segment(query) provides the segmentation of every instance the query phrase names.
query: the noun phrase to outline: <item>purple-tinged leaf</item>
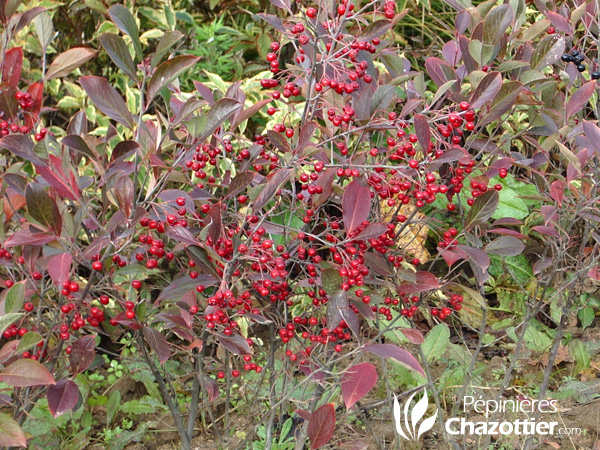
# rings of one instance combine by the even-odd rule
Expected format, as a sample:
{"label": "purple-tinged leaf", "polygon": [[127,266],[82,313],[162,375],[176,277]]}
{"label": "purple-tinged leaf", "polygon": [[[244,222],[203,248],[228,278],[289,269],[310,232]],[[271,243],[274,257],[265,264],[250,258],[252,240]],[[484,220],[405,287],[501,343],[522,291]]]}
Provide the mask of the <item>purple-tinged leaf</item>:
{"label": "purple-tinged leaf", "polygon": [[586,137],[596,151],[600,151],[600,127],[593,123],[594,122],[583,120],[583,127],[584,133]]}
{"label": "purple-tinged leaf", "polygon": [[159,65],[148,84],[146,98],[146,107],[148,107],[158,92],[169,84],[183,72],[196,64],[200,58],[189,55],[180,55],[168,60]]}
{"label": "purple-tinged leaf", "polygon": [[386,358],[391,358],[409,369],[419,373],[424,376],[426,376],[424,370],[414,356],[408,351],[393,344],[373,344],[364,347],[362,350]]}
{"label": "purple-tinged leaf", "polygon": [[216,280],[213,276],[205,274],[200,274],[197,278],[193,279],[188,276],[182,277],[175,280],[159,294],[156,302],[161,302],[165,301],[176,302],[182,299],[184,295],[190,292],[194,292],[197,285],[211,286],[215,284]]}
{"label": "purple-tinged leaf", "polygon": [[569,99],[567,103],[566,110],[566,115],[567,119],[571,118],[576,114],[583,109],[584,106],[588,103],[596,88],[596,80],[591,80],[579,87],[575,92]]}
{"label": "purple-tinged leaf", "polygon": [[56,384],[49,387],[47,394],[48,407],[54,418],[55,418],[73,409],[77,404],[79,397],[79,389],[76,383],[71,380],[59,380]]}
{"label": "purple-tinged leaf", "polygon": [[[13,340],[5,343],[0,350],[0,363],[3,363],[10,358],[14,356],[20,344],[20,340]],[[5,327],[5,323],[0,318],[0,331],[4,333]],[[21,317],[24,314],[13,314],[12,316],[15,320]],[[6,315],[2,316],[6,318]]]}
{"label": "purple-tinged leaf", "polygon": [[394,23],[392,20],[384,19],[379,19],[369,24],[363,31],[359,38],[362,42],[370,41],[381,36],[393,27]]}
{"label": "purple-tinged leaf", "polygon": [[87,369],[93,362],[96,354],[95,349],[95,335],[85,335],[75,341],[72,345],[72,350],[69,356],[69,360],[71,364],[73,375],[75,375]]}
{"label": "purple-tinged leaf", "polygon": [[314,450],[322,447],[329,442],[333,435],[336,421],[335,408],[333,403],[328,403],[319,408],[312,413],[308,426],[307,433],[311,443],[311,449]]}
{"label": "purple-tinged leaf", "polygon": [[429,272],[426,271],[416,272],[416,283],[403,283],[399,286],[399,290],[404,292],[408,294],[412,294],[426,292],[432,290],[439,289],[440,287],[439,283],[436,276]]}
{"label": "purple-tinged leaf", "polygon": [[116,182],[112,192],[117,204],[125,216],[125,217],[129,218],[133,207],[134,187],[133,183],[130,178],[126,175],[122,175]]}
{"label": "purple-tinged leaf", "polygon": [[63,283],[69,279],[69,277],[73,260],[72,255],[67,252],[63,252],[65,253],[58,254],[54,256],[48,261],[47,268],[49,274],[54,283],[57,287],[62,288]]}
{"label": "purple-tinged leaf", "polygon": [[476,279],[481,286],[489,277],[488,269],[490,264],[489,256],[481,249],[460,244],[456,248],[464,253],[467,257]]}
{"label": "purple-tinged leaf", "polygon": [[315,132],[318,127],[318,123],[311,121],[306,123],[301,127],[296,148],[293,153],[300,153],[313,141],[311,140],[314,136]]}
{"label": "purple-tinged leaf", "polygon": [[99,38],[101,44],[115,65],[126,75],[133,81],[137,81],[136,68],[125,41],[119,35],[112,33],[103,33]]}
{"label": "purple-tinged leaf", "polygon": [[0,446],[5,447],[27,447],[27,440],[24,432],[17,422],[13,418],[6,414],[0,412]]}
{"label": "purple-tinged leaf", "polygon": [[271,4],[272,4],[276,7],[282,9],[284,9],[291,13],[291,9],[290,0],[270,0]]}
{"label": "purple-tinged leaf", "polygon": [[259,314],[249,313],[247,313],[243,315],[246,318],[260,324],[268,324],[273,322],[269,319]]}
{"label": "purple-tinged leaf", "polygon": [[341,448],[343,450],[368,450],[369,446],[370,445],[366,442],[362,440],[352,440],[354,441],[345,442]]}
{"label": "purple-tinged leaf", "polygon": [[142,330],[143,335],[145,340],[152,349],[157,355],[160,363],[163,364],[169,359],[171,353],[167,342],[164,336],[157,330],[148,326],[144,326]]}
{"label": "purple-tinged leaf", "polygon": [[350,303],[357,309],[360,315],[361,315],[365,318],[370,320],[374,320],[375,318],[375,313],[372,311],[371,306],[366,304],[361,301],[357,301],[352,299],[350,299]]}
{"label": "purple-tinged leaf", "polygon": [[252,205],[252,210],[255,214],[259,212],[277,193],[289,179],[293,169],[283,168],[269,174],[266,178],[266,183],[264,187],[257,196]]}
{"label": "purple-tinged leaf", "polygon": [[366,262],[370,268],[376,273],[382,276],[393,276],[394,272],[387,259],[376,253],[366,253],[364,256]]}
{"label": "purple-tinged leaf", "polygon": [[531,229],[541,234],[558,238],[560,237],[560,235],[555,229],[545,226],[540,226],[535,226]]}
{"label": "purple-tinged leaf", "polygon": [[273,101],[270,98],[261,100],[249,107],[237,112],[233,117],[231,122],[232,130],[234,130],[243,122],[251,117],[255,114],[266,105]]}
{"label": "purple-tinged leaf", "polygon": [[124,312],[120,312],[113,318],[115,322],[121,325],[127,326],[129,328],[133,330],[138,330],[140,329],[144,326],[141,324],[136,320],[127,318],[126,313]]}
{"label": "purple-tinged leaf", "polygon": [[498,72],[490,72],[481,80],[471,96],[470,100],[471,108],[475,110],[492,101],[501,89],[502,85],[502,75]]}
{"label": "purple-tinged leaf", "polygon": [[514,230],[506,228],[495,228],[487,231],[489,233],[499,234],[505,236],[510,236],[514,237],[518,239],[528,239],[528,237]]}
{"label": "purple-tinged leaf", "polygon": [[182,226],[174,226],[167,229],[166,234],[171,238],[178,241],[188,245],[198,245],[199,242],[195,235],[188,229]]}
{"label": "purple-tinged leaf", "polygon": [[508,236],[501,236],[488,244],[484,249],[485,253],[501,256],[514,256],[518,255],[522,253],[525,247],[522,241],[514,237]]}
{"label": "purple-tinged leaf", "polygon": [[552,34],[545,37],[539,42],[534,51],[531,58],[531,64],[532,68],[538,71],[558,61],[565,49],[565,38],[558,34]]}
{"label": "purple-tinged leaf", "polygon": [[277,30],[280,31],[284,32],[285,28],[281,19],[275,15],[263,13],[260,13],[256,15],[264,20]]}
{"label": "purple-tinged leaf", "polygon": [[204,375],[203,381],[204,387],[208,395],[208,399],[210,403],[211,402],[215,400],[215,399],[219,397],[219,387],[216,381],[210,377]]}
{"label": "purple-tinged leaf", "polygon": [[512,7],[508,4],[501,4],[491,9],[484,19],[482,39],[483,44],[495,46],[500,43],[501,39],[504,37],[509,26],[513,23],[514,17],[514,13]]}
{"label": "purple-tinged leaf", "polygon": [[370,188],[363,186],[357,181],[353,180],[345,189],[342,199],[342,209],[344,225],[346,232],[347,237],[366,220],[369,216],[371,204]]}
{"label": "purple-tinged leaf", "polygon": [[291,152],[291,148],[285,138],[282,134],[272,130],[267,130],[267,135],[269,142],[282,152],[287,153]]}
{"label": "purple-tinged leaf", "polygon": [[135,19],[129,10],[121,4],[116,4],[109,8],[108,12],[111,19],[115,24],[119,30],[126,34],[131,38],[136,54],[139,59],[143,59],[143,53],[139,36],[139,31]]}
{"label": "purple-tinged leaf", "polygon": [[349,409],[371,391],[377,382],[378,378],[376,369],[374,365],[369,363],[361,363],[351,367],[346,370],[341,379],[341,390],[343,399],[347,409]]}
{"label": "purple-tinged leaf", "polygon": [[90,98],[92,102],[102,113],[132,130],[135,125],[135,121],[126,104],[120,95],[109,83],[105,78],[94,76],[86,76],[79,79],[80,84]]}
{"label": "purple-tinged leaf", "polygon": [[30,359],[20,359],[7,366],[0,374],[0,381],[14,387],[27,387],[43,385],[52,385],[56,383],[50,372],[41,364],[37,361]]}
{"label": "purple-tinged leaf", "polygon": [[495,190],[489,190],[475,199],[475,201],[468,213],[466,220],[465,229],[469,229],[473,226],[481,224],[490,219],[496,210],[500,201],[499,193]]}
{"label": "purple-tinged leaf", "polygon": [[502,85],[500,90],[493,100],[489,111],[484,115],[479,123],[481,126],[492,122],[498,120],[501,116],[507,112],[515,105],[515,101],[523,88],[523,83],[516,81],[508,81]]}
{"label": "purple-tinged leaf", "polygon": [[453,72],[452,67],[444,61],[439,58],[435,57],[428,57],[425,62],[425,67],[429,75],[436,85],[440,87],[455,77],[448,78],[447,73]]}
{"label": "purple-tinged leaf", "polygon": [[423,152],[428,152],[431,141],[431,132],[428,121],[426,117],[420,114],[414,114],[414,121],[415,133],[418,139],[420,145]]}
{"label": "purple-tinged leaf", "polygon": [[240,172],[234,177],[230,184],[225,198],[230,198],[245,190],[255,177],[255,172]]}
{"label": "purple-tinged leaf", "polygon": [[222,98],[212,105],[207,118],[205,127],[201,133],[196,138],[201,142],[208,138],[216,130],[223,125],[223,123],[242,107],[242,106],[237,100],[229,98]]}
{"label": "purple-tinged leaf", "polygon": [[56,173],[47,166],[43,165],[36,165],[35,167],[37,172],[53,187],[60,196],[76,201],[80,198],[80,194],[79,190],[77,186],[74,187],[69,185],[63,178],[63,173],[60,178]]}
{"label": "purple-tinged leaf", "polygon": [[379,237],[388,231],[387,225],[380,223],[371,223],[362,231],[356,236],[352,239],[357,241],[361,240],[365,240]]}
{"label": "purple-tinged leaf", "polygon": [[323,192],[320,194],[316,194],[312,196],[313,207],[316,208],[324,203],[328,200],[331,195],[333,191],[333,181],[336,176],[336,168],[330,167],[325,169],[315,183],[316,186],[320,186],[323,188]]}
{"label": "purple-tinged leaf", "polygon": [[55,57],[46,74],[46,81],[56,78],[63,77],[69,74],[82,65],[96,56],[98,52],[93,49],[85,47],[76,47],[68,50]]}
{"label": "purple-tinged leaf", "polygon": [[62,230],[62,217],[55,201],[50,196],[42,186],[36,183],[31,183],[26,186],[25,195],[28,211],[32,218],[52,231],[59,237]]}
{"label": "purple-tinged leaf", "polygon": [[570,24],[568,19],[557,13],[550,11],[543,13],[550,21],[556,30],[571,36],[573,35],[573,30]]}
{"label": "purple-tinged leaf", "polygon": [[411,343],[416,344],[421,344],[424,342],[424,338],[422,332],[416,329],[412,328],[400,328],[399,330]]}
{"label": "purple-tinged leaf", "polygon": [[252,354],[252,351],[248,343],[244,337],[238,334],[226,335],[222,333],[217,333],[217,337],[220,343],[224,347],[232,353],[236,355],[243,355]]}
{"label": "purple-tinged leaf", "polygon": [[552,258],[548,257],[542,257],[534,263],[532,267],[533,273],[535,275],[537,275],[553,265],[553,261]]}

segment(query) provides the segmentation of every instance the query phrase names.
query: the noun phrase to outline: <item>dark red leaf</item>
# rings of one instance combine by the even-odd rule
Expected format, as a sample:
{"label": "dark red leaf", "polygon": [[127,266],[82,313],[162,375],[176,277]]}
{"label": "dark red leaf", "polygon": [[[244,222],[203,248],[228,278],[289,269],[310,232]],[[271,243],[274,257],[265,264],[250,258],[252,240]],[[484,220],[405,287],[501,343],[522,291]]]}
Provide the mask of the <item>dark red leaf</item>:
{"label": "dark red leaf", "polygon": [[142,332],[145,340],[152,349],[157,355],[160,363],[163,364],[168,360],[170,356],[170,352],[169,345],[166,340],[164,336],[157,330],[147,326],[144,326]]}
{"label": "dark red leaf", "polygon": [[43,187],[36,183],[31,183],[26,186],[25,195],[28,212],[36,221],[50,229],[58,236],[60,236],[62,227],[62,217],[55,201],[51,198]]}
{"label": "dark red leaf", "polygon": [[399,347],[393,344],[374,344],[363,347],[362,351],[369,352],[385,358],[391,358],[397,361],[407,368],[417,372],[425,376],[424,370],[412,354],[406,350]]}
{"label": "dark red leaf", "polygon": [[311,449],[317,449],[322,447],[328,443],[333,435],[336,420],[334,403],[330,403],[322,406],[313,412],[309,421],[307,433],[311,443]]}
{"label": "dark red leaf", "polygon": [[53,256],[48,262],[47,269],[49,274],[56,286],[62,289],[62,284],[69,279],[69,275],[71,270],[71,266],[73,261],[72,255],[66,252]]}
{"label": "dark red leaf", "polygon": [[353,240],[365,240],[379,237],[380,236],[388,231],[387,225],[381,224],[371,223],[362,231],[355,237],[354,236]]}
{"label": "dark red leaf", "polygon": [[369,24],[364,30],[360,36],[360,41],[370,41],[373,39],[381,36],[391,29],[394,24],[393,20],[383,19],[379,19]]}
{"label": "dark red leaf", "polygon": [[492,217],[498,206],[500,197],[498,192],[495,190],[489,190],[475,199],[475,201],[467,216],[466,221],[465,230],[471,227],[485,222]]}
{"label": "dark red leaf", "polygon": [[532,230],[536,231],[541,234],[554,237],[560,237],[560,235],[555,229],[545,226],[543,226],[539,225],[541,226],[536,226],[532,227]]}
{"label": "dark red leaf", "polygon": [[200,57],[197,57],[189,55],[179,55],[168,60],[159,65],[148,84],[147,90],[146,105],[150,105],[150,104],[160,89],[168,85],[184,71],[196,64]]}
{"label": "dark red leaf", "polygon": [[343,399],[347,409],[350,409],[355,403],[359,401],[372,390],[376,383],[378,378],[376,369],[374,365],[369,363],[362,363],[351,367],[343,374],[341,381],[341,390]]}
{"label": "dark red leaf", "polygon": [[60,196],[76,201],[79,199],[80,193],[78,189],[73,189],[65,180],[60,177],[53,171],[48,167],[44,165],[36,165],[35,167],[37,171],[56,191]]}
{"label": "dark red leaf", "polygon": [[43,94],[44,84],[41,82],[35,82],[30,85],[27,91],[32,97],[33,105],[28,109],[28,113],[25,117],[25,125],[31,129],[36,125],[39,119],[39,115],[41,111],[42,105]]}
{"label": "dark red leaf", "polygon": [[85,335],[75,341],[72,345],[72,350],[69,357],[73,374],[74,375],[87,369],[93,362],[96,354],[95,349],[95,335]]}
{"label": "dark red leaf", "polygon": [[79,389],[76,383],[71,380],[59,380],[56,384],[49,387],[47,394],[48,406],[53,417],[55,418],[73,409],[77,404],[79,397]]}
{"label": "dark red leaf", "polygon": [[291,152],[291,148],[287,140],[282,134],[272,130],[267,130],[267,135],[269,142],[282,152],[287,153]]}
{"label": "dark red leaf", "polygon": [[206,122],[206,126],[197,138],[201,142],[208,138],[215,130],[223,125],[223,123],[242,107],[242,106],[237,100],[229,98],[222,98],[214,103],[211,107]]}
{"label": "dark red leaf", "polygon": [[550,21],[556,30],[569,35],[573,35],[573,30],[570,24],[568,19],[557,13],[550,11],[546,11],[544,14]]}
{"label": "dark red leaf", "polygon": [[252,351],[245,338],[238,334],[226,335],[222,333],[218,333],[217,336],[220,343],[228,350],[234,354],[238,355],[242,355],[251,354]]}
{"label": "dark red leaf", "polygon": [[414,114],[414,121],[415,133],[418,139],[419,144],[424,152],[429,152],[429,145],[431,141],[431,132],[428,121],[426,117],[420,114]]}
{"label": "dark red leaf", "polygon": [[470,103],[472,109],[478,109],[487,103],[492,101],[496,95],[500,90],[502,86],[502,75],[498,72],[490,72],[481,80],[471,96]]}
{"label": "dark red leaf", "polygon": [[426,271],[416,272],[416,283],[403,283],[399,286],[399,290],[409,294],[419,293],[441,288],[436,276],[429,272]]}
{"label": "dark red leaf", "polygon": [[484,249],[486,253],[491,254],[502,256],[515,256],[521,254],[525,247],[522,241],[514,237],[510,236],[501,236],[488,244]]}
{"label": "dark red leaf", "polygon": [[596,80],[591,80],[578,88],[575,92],[569,99],[567,103],[566,110],[566,117],[570,118],[583,109],[584,106],[588,103],[596,88]]}
{"label": "dark red leaf", "polygon": [[121,95],[113,88],[105,78],[94,76],[86,76],[79,79],[80,84],[87,94],[92,102],[102,113],[132,130],[135,125],[134,119]]}
{"label": "dark red leaf", "polygon": [[481,249],[460,244],[456,247],[466,255],[476,279],[481,286],[489,277],[488,270],[490,263],[489,256]]}
{"label": "dark red leaf", "polygon": [[117,181],[114,186],[112,190],[113,195],[119,207],[125,216],[125,217],[129,218],[130,217],[133,205],[134,189],[134,185],[130,178],[126,175],[122,175]]}
{"label": "dark red leaf", "polygon": [[41,246],[57,239],[54,233],[45,233],[41,232],[37,233],[32,233],[29,229],[19,231],[13,234],[5,241],[4,246],[8,248],[23,245],[37,245]]}
{"label": "dark red leaf", "polygon": [[119,312],[114,318],[115,321],[119,324],[126,326],[131,329],[134,330],[138,330],[142,328],[142,324],[141,324],[137,321],[134,319],[128,319],[125,312]]}
{"label": "dark red leaf", "polygon": [[300,130],[298,141],[296,148],[293,153],[301,153],[308,145],[312,143],[312,139],[314,136],[315,131],[318,127],[317,123],[313,121],[304,124]]}
{"label": "dark red leaf", "polygon": [[342,208],[344,224],[347,237],[368,218],[371,206],[371,202],[370,189],[361,185],[358,181],[353,180],[345,189],[342,199]]}
{"label": "dark red leaf", "polygon": [[293,169],[283,168],[271,173],[267,176],[265,185],[254,201],[252,207],[253,213],[258,213],[275,195],[289,179]]}
{"label": "dark red leaf", "polygon": [[2,83],[4,83],[12,87],[17,88],[21,77],[22,64],[23,60],[23,52],[21,47],[15,47],[6,51],[3,63]]}
{"label": "dark red leaf", "polygon": [[273,101],[270,98],[261,100],[249,107],[238,111],[233,117],[231,121],[232,130],[235,130],[235,128],[246,120],[250,118],[266,105]]}
{"label": "dark red leaf", "polygon": [[514,237],[518,239],[529,239],[524,235],[514,230],[505,228],[495,228],[487,231],[489,233],[491,233]]}
{"label": "dark red leaf", "polygon": [[236,175],[231,182],[225,198],[229,198],[234,196],[246,189],[251,182],[254,178],[255,174],[254,172],[241,172]]}
{"label": "dark red leaf", "polygon": [[583,120],[583,128],[585,135],[588,140],[592,145],[595,150],[600,151],[600,129],[597,125],[592,122]]}
{"label": "dark red leaf", "polygon": [[51,385],[55,384],[55,380],[49,371],[42,364],[35,360],[22,358],[17,360],[4,369],[0,374],[0,381],[14,387],[27,387],[43,385]]}

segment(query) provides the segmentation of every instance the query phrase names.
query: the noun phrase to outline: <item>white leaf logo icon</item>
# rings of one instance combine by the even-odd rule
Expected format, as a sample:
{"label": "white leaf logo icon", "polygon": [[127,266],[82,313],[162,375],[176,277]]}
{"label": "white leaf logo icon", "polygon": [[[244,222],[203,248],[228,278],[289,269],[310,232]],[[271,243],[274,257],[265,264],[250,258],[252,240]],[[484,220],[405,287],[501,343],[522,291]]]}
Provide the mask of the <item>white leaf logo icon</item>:
{"label": "white leaf logo icon", "polygon": [[[422,434],[433,428],[437,414],[437,409],[431,417],[422,420],[427,410],[428,404],[428,397],[426,389],[424,389],[424,395],[414,406],[411,411],[410,406],[417,392],[412,394],[406,402],[404,408],[404,427],[402,426],[401,417],[401,409],[397,398],[394,394],[393,412],[397,433],[407,440],[418,440]],[[411,423],[409,425],[409,414]]]}

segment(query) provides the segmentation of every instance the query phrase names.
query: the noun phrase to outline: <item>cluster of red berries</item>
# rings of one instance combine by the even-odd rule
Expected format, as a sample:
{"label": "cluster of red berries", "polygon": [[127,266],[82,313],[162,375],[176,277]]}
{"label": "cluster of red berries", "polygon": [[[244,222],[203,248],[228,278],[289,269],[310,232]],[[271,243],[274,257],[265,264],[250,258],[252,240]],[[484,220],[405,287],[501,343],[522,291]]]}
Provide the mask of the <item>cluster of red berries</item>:
{"label": "cluster of red berries", "polygon": [[442,307],[441,309],[435,308],[431,308],[431,314],[437,317],[441,320],[443,320],[450,316],[452,310],[459,311],[462,309],[462,304],[464,300],[464,296],[457,294],[453,294],[450,298],[450,307]]}
{"label": "cluster of red berries", "polygon": [[384,13],[385,17],[389,19],[393,19],[395,16],[396,3],[393,1],[386,1],[386,3],[384,9]]}

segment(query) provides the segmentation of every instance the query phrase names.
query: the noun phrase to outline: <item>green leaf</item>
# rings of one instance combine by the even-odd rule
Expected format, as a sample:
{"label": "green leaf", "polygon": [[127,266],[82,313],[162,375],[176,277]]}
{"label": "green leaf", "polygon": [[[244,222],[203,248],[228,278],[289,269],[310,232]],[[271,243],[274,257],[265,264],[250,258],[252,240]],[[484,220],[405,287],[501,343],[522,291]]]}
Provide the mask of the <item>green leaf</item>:
{"label": "green leaf", "polygon": [[23,313],[9,313],[11,314],[6,314],[1,316],[0,319],[0,335],[13,323],[24,315]]}
{"label": "green leaf", "polygon": [[576,364],[575,373],[577,373],[590,367],[591,356],[585,345],[582,341],[578,339],[573,339],[569,344],[569,354]]}
{"label": "green leaf", "polygon": [[54,37],[54,30],[52,20],[49,14],[44,12],[34,18],[33,22],[35,27],[35,30],[41,45],[42,49],[46,49],[52,41]]}
{"label": "green leaf", "polygon": [[373,96],[371,100],[371,115],[378,111],[386,111],[392,102],[394,98],[395,94],[395,87],[390,85],[383,85],[378,87]]}
{"label": "green leaf", "polygon": [[120,4],[116,4],[111,7],[108,12],[111,19],[120,30],[131,38],[136,54],[139,59],[143,59],[143,53],[139,36],[139,31],[135,19],[129,10],[124,6]]}
{"label": "green leaf", "polygon": [[136,81],[137,79],[136,68],[125,42],[119,35],[112,33],[104,33],[99,38],[100,42],[115,65],[127,75],[131,80]]}
{"label": "green leaf", "polygon": [[20,282],[15,284],[7,291],[5,299],[4,308],[4,313],[9,314],[18,312],[22,308],[25,298],[25,281]]}
{"label": "green leaf", "polygon": [[341,289],[342,279],[337,269],[327,269],[322,272],[321,279],[323,288],[328,295],[333,295]]}
{"label": "green leaf", "polygon": [[428,362],[436,360],[443,356],[449,344],[450,332],[448,326],[445,324],[440,323],[431,329],[425,338],[424,342],[421,347],[424,354]]}
{"label": "green leaf", "polygon": [[505,34],[508,28],[514,19],[514,13],[511,6],[507,4],[503,4],[493,8],[486,16],[483,26],[483,43],[489,45],[497,45]]}
{"label": "green leaf", "polygon": [[593,322],[595,318],[595,316],[594,309],[588,306],[583,308],[579,310],[577,315],[581,323],[581,325],[582,331],[589,327]]}
{"label": "green leaf", "polygon": [[533,279],[533,271],[526,257],[523,254],[515,256],[499,257],[500,256],[490,255],[490,259],[492,263],[492,267],[490,267],[490,274],[495,277],[508,273],[513,279],[515,283],[526,284]]}
{"label": "green leaf", "polygon": [[503,188],[499,193],[499,203],[497,208],[491,218],[498,219],[506,217],[518,219],[525,219],[529,214],[529,209],[524,200],[517,197],[519,194],[514,190],[510,188]]}
{"label": "green leaf", "polygon": [[121,394],[119,390],[115,389],[111,394],[108,400],[107,407],[107,425],[110,425],[113,419],[121,404]]}
{"label": "green leaf", "polygon": [[180,55],[166,61],[158,66],[147,87],[146,106],[147,108],[160,89],[166,86],[174,80],[181,73],[195,64],[201,58],[189,55]]}
{"label": "green leaf", "polygon": [[43,341],[43,337],[36,332],[30,331],[24,335],[19,342],[19,345],[17,349],[18,352],[23,352],[33,347],[39,343]]}

